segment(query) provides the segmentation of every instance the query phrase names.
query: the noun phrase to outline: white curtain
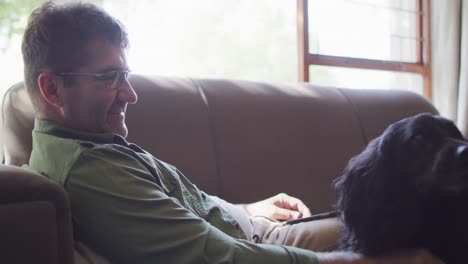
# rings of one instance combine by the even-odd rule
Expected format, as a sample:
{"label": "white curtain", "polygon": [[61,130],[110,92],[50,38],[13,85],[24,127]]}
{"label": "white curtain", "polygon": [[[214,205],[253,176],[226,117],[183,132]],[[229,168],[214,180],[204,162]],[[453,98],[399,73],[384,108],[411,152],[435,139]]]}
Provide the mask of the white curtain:
{"label": "white curtain", "polygon": [[458,126],[465,136],[468,136],[468,0],[431,0],[431,29],[432,51],[432,75],[433,103],[439,111],[441,115],[454,121]]}
{"label": "white curtain", "polygon": [[461,42],[460,67],[460,75],[458,99],[457,123],[460,128],[463,132],[466,138],[468,134],[468,0],[462,0],[461,17]]}

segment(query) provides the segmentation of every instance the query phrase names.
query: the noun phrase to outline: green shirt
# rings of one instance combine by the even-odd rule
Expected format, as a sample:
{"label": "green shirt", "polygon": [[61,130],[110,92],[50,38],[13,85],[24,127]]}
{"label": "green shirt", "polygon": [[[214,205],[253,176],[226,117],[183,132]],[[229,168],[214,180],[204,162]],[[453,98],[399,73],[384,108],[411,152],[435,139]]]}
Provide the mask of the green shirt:
{"label": "green shirt", "polygon": [[108,258],[114,263],[239,263],[318,263],[313,252],[291,247],[256,244],[247,240],[235,219],[189,181],[174,167],[157,159],[136,145],[127,143],[122,137],[111,134],[95,134],[65,128],[48,121],[36,119],[33,134],[33,149],[29,164],[33,170],[63,185],[69,195],[73,216],[75,237],[87,244]]}

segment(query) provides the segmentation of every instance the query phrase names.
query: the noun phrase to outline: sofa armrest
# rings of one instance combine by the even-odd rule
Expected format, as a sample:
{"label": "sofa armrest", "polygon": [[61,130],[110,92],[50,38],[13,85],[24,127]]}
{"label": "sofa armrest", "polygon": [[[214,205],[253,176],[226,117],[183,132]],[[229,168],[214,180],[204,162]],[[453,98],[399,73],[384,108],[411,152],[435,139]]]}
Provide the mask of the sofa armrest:
{"label": "sofa armrest", "polygon": [[0,244],[1,250],[0,257],[1,263],[73,263],[73,246],[72,229],[69,200],[63,188],[43,176],[22,168],[0,164],[0,235]]}

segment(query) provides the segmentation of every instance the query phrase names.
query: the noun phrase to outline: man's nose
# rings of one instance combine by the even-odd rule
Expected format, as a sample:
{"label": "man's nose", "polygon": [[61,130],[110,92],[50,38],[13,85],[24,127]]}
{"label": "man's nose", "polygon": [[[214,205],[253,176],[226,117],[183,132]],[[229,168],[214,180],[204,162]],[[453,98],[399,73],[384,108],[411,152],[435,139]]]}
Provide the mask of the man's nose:
{"label": "man's nose", "polygon": [[124,78],[122,85],[119,90],[119,95],[118,95],[120,100],[126,102],[130,104],[134,104],[137,102],[138,98],[138,97],[135,91],[127,78]]}

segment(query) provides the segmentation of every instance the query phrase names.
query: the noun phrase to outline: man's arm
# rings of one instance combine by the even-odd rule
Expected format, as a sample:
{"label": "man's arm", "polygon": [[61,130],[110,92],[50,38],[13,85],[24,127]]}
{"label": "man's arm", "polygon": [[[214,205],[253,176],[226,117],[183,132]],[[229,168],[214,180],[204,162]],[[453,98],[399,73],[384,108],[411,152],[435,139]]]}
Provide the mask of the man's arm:
{"label": "man's arm", "polygon": [[[138,166],[138,162],[129,165],[130,156],[114,151],[108,152],[102,148],[85,152],[75,163],[64,186],[69,194],[78,238],[100,253],[112,260],[122,263],[274,263],[282,264],[289,263],[318,263],[313,252],[291,247],[257,244],[241,239],[236,239],[226,234],[185,207],[182,203],[192,203],[191,199],[180,201],[166,194],[164,189],[150,178],[144,166]],[[171,189],[171,193],[185,190]],[[112,159],[106,159],[107,155],[112,155]]]}
{"label": "man's arm", "polygon": [[[317,264],[317,255],[310,251],[296,248],[251,243],[245,240],[232,238],[182,206],[178,200],[168,196],[160,186],[149,179],[145,167],[131,166],[120,166],[128,162],[129,158],[125,153],[106,153],[114,156],[112,160],[105,159],[106,149],[98,149],[79,157],[64,185],[70,197],[77,238],[88,244],[99,253],[121,263],[222,263],[268,263],[272,264],[301,263]],[[440,264],[440,262],[430,261],[430,257],[422,258],[418,255],[386,258],[379,261],[365,258],[355,253],[337,253],[318,254],[319,264],[404,264],[415,263]],[[138,174],[146,174],[137,178]]]}

